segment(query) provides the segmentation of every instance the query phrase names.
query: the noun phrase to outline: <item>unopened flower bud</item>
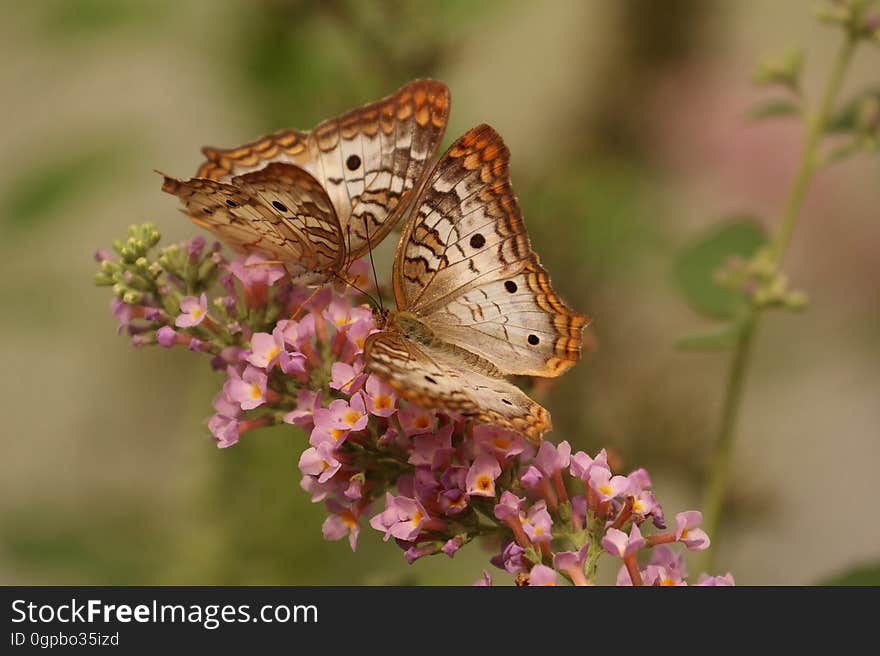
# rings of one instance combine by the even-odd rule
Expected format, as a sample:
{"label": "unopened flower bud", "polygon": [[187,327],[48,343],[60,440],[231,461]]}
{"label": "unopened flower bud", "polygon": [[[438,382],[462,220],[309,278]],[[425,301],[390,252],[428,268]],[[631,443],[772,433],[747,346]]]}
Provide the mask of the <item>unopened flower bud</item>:
{"label": "unopened flower bud", "polygon": [[199,268],[198,274],[198,278],[203,280],[207,278],[216,270],[217,264],[212,258],[206,258],[202,263]]}
{"label": "unopened flower bud", "polygon": [[842,24],[849,22],[851,17],[851,13],[848,7],[840,6],[839,4],[835,5],[826,4],[819,6],[816,10],[815,15],[820,22]]}
{"label": "unopened flower bud", "polygon": [[866,134],[872,134],[877,132],[880,127],[880,97],[876,96],[871,96],[863,99],[859,105],[856,125],[859,132]]}
{"label": "unopened flower bud", "polygon": [[798,89],[803,62],[803,51],[799,49],[792,49],[783,54],[765,58],[760,64],[753,77],[755,83],[761,85],[782,85],[794,90]]}
{"label": "unopened flower bud", "polygon": [[787,308],[798,311],[806,308],[809,303],[809,299],[806,293],[799,291],[792,291],[787,294],[784,299],[784,303]]}
{"label": "unopened flower bud", "polygon": [[94,284],[100,286],[108,286],[113,284],[114,282],[113,278],[102,272],[97,272],[94,276]]}

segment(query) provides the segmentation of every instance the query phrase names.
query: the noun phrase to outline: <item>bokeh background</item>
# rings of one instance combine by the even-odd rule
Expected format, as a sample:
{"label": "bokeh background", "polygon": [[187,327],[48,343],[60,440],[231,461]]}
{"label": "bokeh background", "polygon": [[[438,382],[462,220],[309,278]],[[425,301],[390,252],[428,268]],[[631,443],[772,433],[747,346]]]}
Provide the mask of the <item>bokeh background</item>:
{"label": "bokeh background", "polygon": [[[48,0],[7,4],[0,27],[0,206],[2,267],[0,341],[3,455],[0,459],[0,581],[7,584],[468,584],[477,578],[488,555],[477,546],[407,566],[399,550],[364,530],[359,551],[321,540],[323,509],[300,490],[296,463],[306,439],[291,425],[259,431],[229,450],[217,450],[203,426],[218,381],[203,359],[178,350],[134,349],[116,332],[107,289],[92,287],[94,249],[122,236],[128,223],[155,221],[168,241],[194,234],[152,169],[186,177],[196,169],[201,145],[230,146],[282,127],[308,128],[321,119],[391,92],[410,77],[437,77],[452,87],[453,107],[446,143],[478,121],[492,123],[512,149],[512,177],[536,248],[564,297],[593,318],[594,351],[544,397],[557,425],[552,437],[592,451],[607,445],[625,467],[648,466],[668,514],[699,505],[701,477],[719,410],[728,355],[675,350],[677,336],[708,324],[683,301],[673,274],[677,253],[727,217],[752,213],[769,224],[780,211],[801,146],[800,128],[791,120],[749,121],[746,112],[764,94],[748,82],[759,55],[799,44],[807,47],[805,87],[813,97],[827,73],[840,33],[816,23],[803,0],[523,1],[466,2]],[[736,449],[730,511],[718,548],[718,566],[745,584],[810,584],[880,558],[880,533],[876,518],[880,430],[880,160],[861,156],[820,174],[812,187],[786,264],[790,276],[813,300],[806,314],[772,313],[762,325],[746,390]],[[866,46],[855,61],[844,92],[878,81],[880,51]]]}

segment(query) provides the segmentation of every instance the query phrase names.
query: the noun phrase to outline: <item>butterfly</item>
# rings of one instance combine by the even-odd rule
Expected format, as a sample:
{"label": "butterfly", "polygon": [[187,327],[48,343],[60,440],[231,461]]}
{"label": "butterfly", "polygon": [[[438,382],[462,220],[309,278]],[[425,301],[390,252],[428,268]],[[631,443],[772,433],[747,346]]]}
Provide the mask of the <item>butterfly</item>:
{"label": "butterfly", "polygon": [[516,430],[537,443],[551,426],[550,414],[504,377],[510,375],[558,377],[580,359],[582,332],[590,319],[569,309],[551,287],[549,276],[532,250],[520,210],[509,180],[509,152],[498,132],[486,124],[469,130],[450,147],[427,177],[412,206],[412,213],[399,240],[393,264],[393,289],[398,311],[377,311],[378,331],[367,338],[364,349],[365,370],[387,381],[400,396],[421,407],[444,410]]}
{"label": "butterfly", "polygon": [[185,180],[164,176],[163,190],[180,198],[189,217],[198,225],[216,233],[229,246],[241,253],[261,252],[282,262],[295,283],[323,282],[345,270],[350,262],[366,253],[386,236],[404,213],[410,193],[427,174],[448,122],[450,95],[445,84],[432,80],[410,81],[391,96],[323,122],[308,133],[288,128],[234,149],[202,148],[206,158],[193,179]]}

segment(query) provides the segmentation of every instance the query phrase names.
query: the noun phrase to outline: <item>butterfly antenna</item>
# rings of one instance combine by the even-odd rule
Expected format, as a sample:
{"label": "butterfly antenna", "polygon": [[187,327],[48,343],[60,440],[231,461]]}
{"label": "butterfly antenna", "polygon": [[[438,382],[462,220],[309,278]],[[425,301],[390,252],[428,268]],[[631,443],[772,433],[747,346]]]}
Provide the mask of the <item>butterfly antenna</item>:
{"label": "butterfly antenna", "polygon": [[251,267],[267,265],[285,265],[284,261],[280,260],[260,260],[260,261],[245,263],[244,266],[247,267]]}
{"label": "butterfly antenna", "polygon": [[291,316],[291,320],[297,320],[300,313],[305,307],[317,294],[321,289],[320,287],[316,287],[311,293],[297,308]]}
{"label": "butterfly antenna", "polygon": [[362,215],[363,219],[370,261],[376,287],[376,289],[379,301],[378,303],[380,310],[384,310],[378,278],[375,266],[372,248],[366,215]]}
{"label": "butterfly antenna", "polygon": [[379,305],[375,297],[359,287],[349,280],[335,272],[329,272],[339,280],[339,281],[348,286],[351,287],[365,296],[371,300],[374,305]]}

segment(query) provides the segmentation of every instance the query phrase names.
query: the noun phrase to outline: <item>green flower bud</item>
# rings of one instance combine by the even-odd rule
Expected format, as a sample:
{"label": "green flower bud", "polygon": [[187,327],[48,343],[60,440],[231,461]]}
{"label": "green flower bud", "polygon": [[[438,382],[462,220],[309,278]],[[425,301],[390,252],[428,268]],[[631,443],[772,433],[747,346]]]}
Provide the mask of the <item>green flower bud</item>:
{"label": "green flower bud", "polygon": [[570,501],[566,501],[559,504],[558,511],[560,518],[565,522],[570,522],[572,514],[572,509]]}
{"label": "green flower bud", "polygon": [[107,275],[102,272],[96,272],[94,276],[94,284],[98,286],[108,286],[113,285],[114,281],[112,277]]}
{"label": "green flower bud", "polygon": [[122,297],[123,302],[130,305],[134,305],[140,303],[143,299],[144,294],[138,291],[129,289],[131,290],[126,291]]}
{"label": "green flower bud", "polygon": [[178,315],[179,311],[179,299],[166,294],[160,294],[160,298],[163,308],[169,316],[174,317]]}
{"label": "green flower bud", "polygon": [[799,87],[799,83],[803,62],[803,49],[791,49],[781,55],[766,57],[760,64],[753,76],[754,82],[759,85],[781,85],[796,91]]}
{"label": "green flower bud", "polygon": [[799,291],[792,291],[787,294],[784,300],[785,306],[790,309],[798,311],[806,308],[809,303],[809,299],[806,293]]}
{"label": "green flower bud", "polygon": [[538,564],[542,562],[542,558],[540,554],[534,546],[530,546],[525,550],[524,555],[528,560],[534,564]]}
{"label": "green flower bud", "polygon": [[877,132],[880,127],[880,97],[876,96],[870,96],[865,98],[859,103],[856,124],[858,131],[867,135],[871,135]]}
{"label": "green flower bud", "polygon": [[211,258],[207,258],[199,265],[198,276],[198,280],[206,280],[215,272],[217,265]]}
{"label": "green flower bud", "polygon": [[780,273],[770,283],[768,287],[768,293],[771,299],[775,301],[781,300],[784,296],[788,286],[788,279],[784,274]]}
{"label": "green flower bud", "polygon": [[849,8],[835,4],[835,5],[826,4],[818,7],[815,12],[817,19],[822,22],[834,24],[844,24],[849,22],[852,15]]}

